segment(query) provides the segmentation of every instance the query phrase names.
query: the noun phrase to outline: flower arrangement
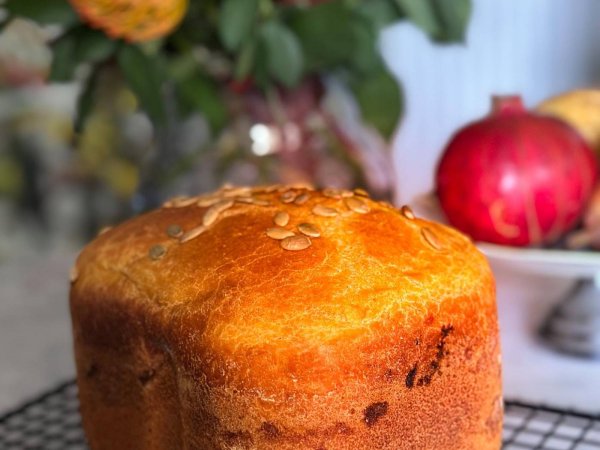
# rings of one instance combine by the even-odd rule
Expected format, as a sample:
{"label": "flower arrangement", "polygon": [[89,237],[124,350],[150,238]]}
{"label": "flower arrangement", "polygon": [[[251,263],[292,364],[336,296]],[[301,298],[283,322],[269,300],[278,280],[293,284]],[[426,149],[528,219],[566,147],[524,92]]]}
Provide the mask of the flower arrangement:
{"label": "flower arrangement", "polygon": [[[82,87],[78,97],[74,130],[84,136],[92,114],[106,94],[101,85],[106,73],[119,75],[153,125],[158,140],[168,141],[176,134],[172,128],[193,114],[203,117],[208,135],[203,148],[210,148],[219,160],[214,166],[223,173],[223,178],[241,178],[244,183],[278,179],[285,182],[311,179],[318,184],[363,185],[382,197],[392,192],[393,180],[385,153],[402,111],[401,88],[383,61],[377,45],[381,29],[400,20],[411,20],[438,43],[462,41],[471,10],[470,0],[58,0],[6,0],[4,25],[18,17],[31,20],[43,26],[50,25],[52,61],[47,80],[51,82],[79,81]],[[189,158],[174,154],[159,149],[152,170],[145,169],[147,181],[174,167],[190,169]],[[248,179],[226,172],[237,160],[251,161],[257,168]],[[144,175],[140,176],[139,185],[144,186]]]}

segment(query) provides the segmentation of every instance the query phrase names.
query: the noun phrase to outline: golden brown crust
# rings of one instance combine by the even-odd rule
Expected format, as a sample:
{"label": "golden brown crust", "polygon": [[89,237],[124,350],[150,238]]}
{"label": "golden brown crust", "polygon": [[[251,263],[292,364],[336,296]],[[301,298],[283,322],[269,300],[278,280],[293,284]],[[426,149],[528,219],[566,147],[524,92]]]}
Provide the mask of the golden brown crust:
{"label": "golden brown crust", "polygon": [[[499,349],[493,278],[485,259],[463,235],[447,227],[425,221],[360,195],[331,189],[323,193],[304,188],[225,189],[209,196],[178,200],[107,231],[85,248],[79,259],[70,297],[84,425],[92,448],[195,449],[497,449],[500,445],[501,418]],[[284,228],[307,240],[291,243],[267,236],[279,211],[290,215]],[[297,227],[310,223],[320,236],[311,235],[303,234]]]}

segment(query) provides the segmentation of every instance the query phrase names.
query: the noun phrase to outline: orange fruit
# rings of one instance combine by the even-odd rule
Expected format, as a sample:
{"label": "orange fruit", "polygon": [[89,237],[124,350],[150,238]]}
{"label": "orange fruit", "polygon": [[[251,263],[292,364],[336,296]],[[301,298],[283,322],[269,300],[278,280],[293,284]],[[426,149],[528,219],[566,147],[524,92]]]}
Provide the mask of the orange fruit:
{"label": "orange fruit", "polygon": [[543,113],[555,116],[567,122],[581,134],[600,157],[600,89],[589,89],[580,89],[566,92],[546,100],[537,107],[537,110]]}
{"label": "orange fruit", "polygon": [[71,4],[83,20],[87,22],[93,27],[101,29],[112,38],[122,38],[131,42],[138,42],[151,40],[166,35],[179,24],[186,12],[188,0],[70,0]]}

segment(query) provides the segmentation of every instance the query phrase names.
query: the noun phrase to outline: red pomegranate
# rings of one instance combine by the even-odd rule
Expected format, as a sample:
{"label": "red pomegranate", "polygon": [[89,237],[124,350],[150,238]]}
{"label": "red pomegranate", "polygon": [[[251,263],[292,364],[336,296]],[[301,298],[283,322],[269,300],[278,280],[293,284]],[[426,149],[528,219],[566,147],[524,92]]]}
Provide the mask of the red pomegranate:
{"label": "red pomegranate", "polygon": [[447,146],[437,170],[437,192],[441,205],[451,224],[476,240],[514,246],[541,245],[553,243],[576,225],[590,196],[598,175],[597,161],[591,149],[577,133],[565,123],[553,118],[526,111],[519,96],[493,97],[493,111],[489,117],[468,125],[456,133]]}

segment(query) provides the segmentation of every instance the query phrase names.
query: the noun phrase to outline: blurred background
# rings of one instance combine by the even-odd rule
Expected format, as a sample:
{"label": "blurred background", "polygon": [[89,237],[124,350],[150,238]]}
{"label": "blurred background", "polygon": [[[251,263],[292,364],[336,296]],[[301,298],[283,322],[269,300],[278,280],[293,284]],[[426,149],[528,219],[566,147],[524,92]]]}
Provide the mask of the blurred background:
{"label": "blurred background", "polygon": [[[2,29],[0,36],[0,412],[73,374],[68,307],[68,272],[80,248],[103,228],[158,205],[170,197],[214,190],[224,183],[251,184],[309,182],[316,185],[366,189],[376,198],[415,205],[418,212],[450,222],[476,239],[493,243],[487,250],[497,275],[504,356],[505,397],[600,413],[600,322],[600,313],[584,309],[585,324],[569,324],[578,335],[591,327],[585,348],[565,348],[539,336],[540,329],[577,283],[593,278],[598,224],[591,209],[597,170],[594,151],[600,131],[600,3],[596,0],[502,0],[420,0],[276,0],[147,0],[11,0],[0,2]],[[484,232],[487,199],[475,196],[467,224],[453,219],[452,198],[471,199],[463,192],[479,192],[482,182],[544,172],[544,181],[528,175],[527,187],[544,190],[545,199],[535,204],[540,233],[537,239],[520,217],[511,188],[498,188],[495,195],[513,199],[502,220],[530,231],[511,241]],[[511,149],[523,145],[533,149],[526,168],[509,155],[498,161],[474,153],[486,145],[457,142],[458,166],[448,143],[457,130],[490,114],[492,95],[521,95],[520,118],[502,128]],[[436,172],[441,156],[448,155],[449,188],[446,174]],[[550,171],[542,148],[553,148],[555,172]],[[544,122],[541,113],[564,119],[560,126]],[[475,159],[488,161],[479,172],[471,177]],[[510,173],[496,173],[503,167],[518,167]],[[561,211],[564,192],[573,193]],[[512,249],[500,254],[494,245]]]}

